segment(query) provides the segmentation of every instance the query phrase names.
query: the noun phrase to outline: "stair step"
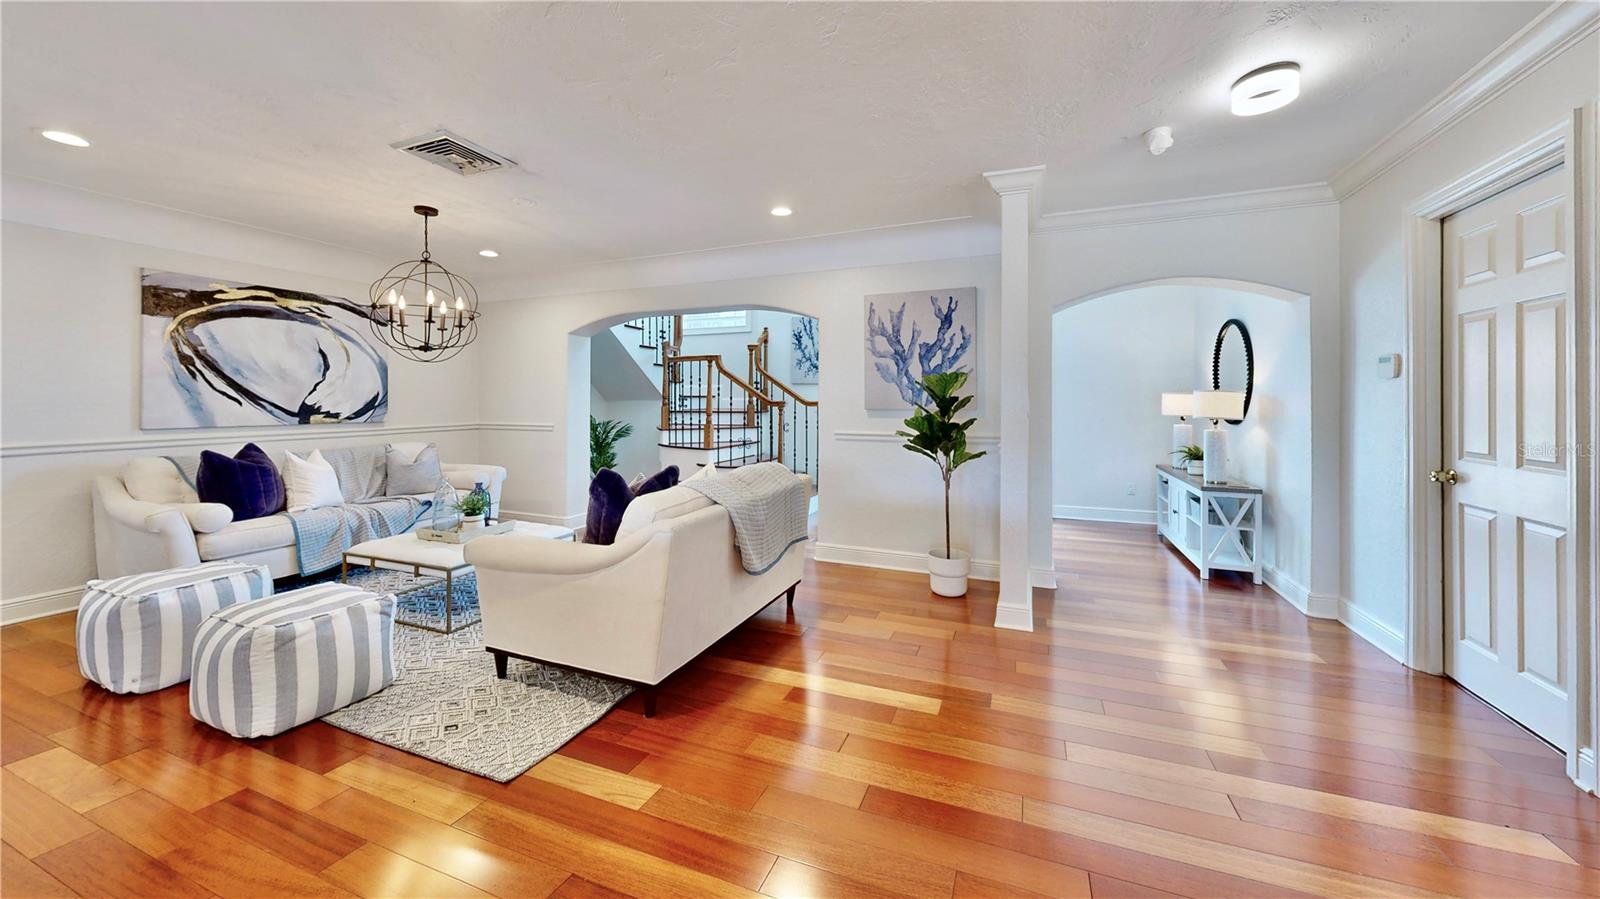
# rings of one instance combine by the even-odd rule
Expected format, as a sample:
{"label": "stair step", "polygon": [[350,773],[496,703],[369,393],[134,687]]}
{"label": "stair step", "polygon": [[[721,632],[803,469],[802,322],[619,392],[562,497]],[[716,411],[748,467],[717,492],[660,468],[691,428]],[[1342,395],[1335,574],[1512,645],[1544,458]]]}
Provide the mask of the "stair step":
{"label": "stair step", "polygon": [[[736,424],[719,423],[713,422],[712,429],[722,431],[735,431],[746,430],[753,431],[758,430],[755,426]],[[658,427],[658,430],[689,432],[700,431],[704,429],[704,424],[672,424],[665,428]]]}
{"label": "stair step", "polygon": [[635,330],[644,330],[644,326],[628,322],[624,323],[623,327]]}

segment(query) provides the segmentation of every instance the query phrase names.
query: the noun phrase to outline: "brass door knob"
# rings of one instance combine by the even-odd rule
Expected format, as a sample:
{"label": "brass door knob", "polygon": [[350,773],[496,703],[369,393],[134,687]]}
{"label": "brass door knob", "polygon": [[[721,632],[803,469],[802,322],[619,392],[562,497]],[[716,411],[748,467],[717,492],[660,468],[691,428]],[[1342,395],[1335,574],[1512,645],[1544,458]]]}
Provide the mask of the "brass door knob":
{"label": "brass door knob", "polygon": [[1444,469],[1430,472],[1429,478],[1431,482],[1454,485],[1457,481],[1457,472],[1453,469]]}

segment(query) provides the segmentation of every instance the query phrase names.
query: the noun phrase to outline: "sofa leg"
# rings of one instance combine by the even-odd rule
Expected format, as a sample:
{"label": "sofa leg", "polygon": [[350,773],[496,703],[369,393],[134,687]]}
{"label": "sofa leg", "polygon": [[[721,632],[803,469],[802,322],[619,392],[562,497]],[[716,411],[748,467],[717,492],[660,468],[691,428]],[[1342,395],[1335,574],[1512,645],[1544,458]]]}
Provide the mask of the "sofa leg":
{"label": "sofa leg", "polygon": [[506,679],[508,674],[508,655],[503,652],[499,652],[491,649],[490,651],[493,655],[497,679]]}
{"label": "sofa leg", "polygon": [[642,686],[644,718],[653,718],[656,713],[657,692],[655,686]]}
{"label": "sofa leg", "polygon": [[796,583],[790,586],[786,592],[786,603],[787,607],[792,609],[796,592],[799,582],[797,581]]}

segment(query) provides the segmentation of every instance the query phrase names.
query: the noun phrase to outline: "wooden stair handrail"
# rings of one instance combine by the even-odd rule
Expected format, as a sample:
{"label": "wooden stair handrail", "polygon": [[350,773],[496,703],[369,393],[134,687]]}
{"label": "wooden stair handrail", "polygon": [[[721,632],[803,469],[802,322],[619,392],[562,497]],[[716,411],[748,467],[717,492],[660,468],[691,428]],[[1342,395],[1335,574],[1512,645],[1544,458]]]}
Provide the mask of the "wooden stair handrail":
{"label": "wooden stair handrail", "polygon": [[799,394],[792,388],[773,376],[762,366],[758,366],[757,369],[761,376],[762,383],[774,386],[801,405],[809,407],[815,407],[819,405],[818,401],[806,398]]}

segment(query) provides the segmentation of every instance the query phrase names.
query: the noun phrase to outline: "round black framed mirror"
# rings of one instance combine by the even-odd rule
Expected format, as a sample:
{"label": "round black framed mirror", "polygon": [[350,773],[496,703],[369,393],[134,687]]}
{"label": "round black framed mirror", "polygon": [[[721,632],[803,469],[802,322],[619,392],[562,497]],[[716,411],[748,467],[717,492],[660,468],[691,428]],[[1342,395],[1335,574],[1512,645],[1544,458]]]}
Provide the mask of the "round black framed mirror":
{"label": "round black framed mirror", "polygon": [[1213,390],[1244,392],[1244,412],[1240,419],[1228,420],[1228,424],[1240,424],[1249,411],[1253,394],[1253,349],[1248,329],[1240,319],[1229,319],[1220,328],[1215,341],[1212,363],[1211,385]]}

